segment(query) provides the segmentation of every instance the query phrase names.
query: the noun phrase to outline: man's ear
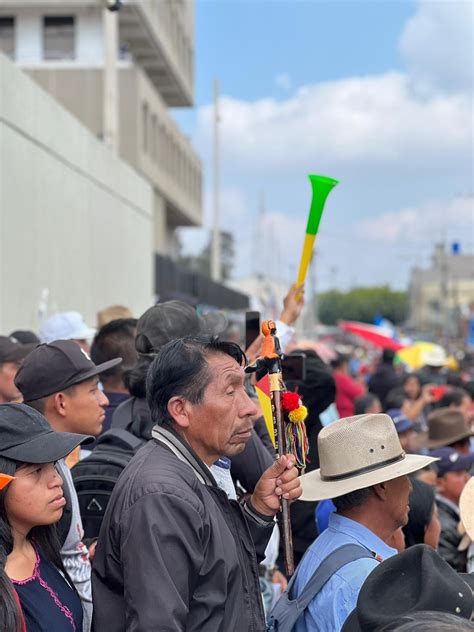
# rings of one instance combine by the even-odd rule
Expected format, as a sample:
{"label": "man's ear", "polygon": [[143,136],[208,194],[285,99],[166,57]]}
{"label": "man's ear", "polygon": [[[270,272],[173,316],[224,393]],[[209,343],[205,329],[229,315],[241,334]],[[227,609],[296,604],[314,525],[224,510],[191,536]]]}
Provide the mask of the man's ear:
{"label": "man's ear", "polygon": [[173,396],[168,402],[167,409],[170,416],[179,427],[184,428],[189,428],[189,422],[187,402],[185,398],[178,396]]}
{"label": "man's ear", "polygon": [[387,486],[387,482],[377,484],[373,486],[373,490],[375,495],[379,500],[384,501],[387,499],[388,491]]}
{"label": "man's ear", "polygon": [[61,392],[60,392],[53,395],[48,399],[47,406],[49,405],[50,409],[56,414],[64,418],[67,414],[67,403],[66,401],[67,395]]}

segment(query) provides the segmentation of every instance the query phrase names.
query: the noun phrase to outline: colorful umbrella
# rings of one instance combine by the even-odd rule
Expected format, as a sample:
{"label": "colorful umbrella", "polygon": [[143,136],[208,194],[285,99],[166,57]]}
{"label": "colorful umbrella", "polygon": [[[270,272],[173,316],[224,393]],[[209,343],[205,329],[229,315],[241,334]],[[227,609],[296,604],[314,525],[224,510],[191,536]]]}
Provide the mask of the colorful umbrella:
{"label": "colorful umbrella", "polygon": [[358,336],[369,342],[374,346],[385,349],[392,349],[397,351],[404,348],[404,345],[397,340],[386,335],[385,329],[365,323],[354,321],[339,321],[338,326],[343,330],[347,332]]}
{"label": "colorful umbrella", "polygon": [[436,358],[436,363],[454,370],[459,366],[455,358],[447,355],[443,347],[432,342],[419,341],[410,346],[406,347],[398,352],[396,359],[414,370],[416,370],[428,364],[433,363],[433,358]]}

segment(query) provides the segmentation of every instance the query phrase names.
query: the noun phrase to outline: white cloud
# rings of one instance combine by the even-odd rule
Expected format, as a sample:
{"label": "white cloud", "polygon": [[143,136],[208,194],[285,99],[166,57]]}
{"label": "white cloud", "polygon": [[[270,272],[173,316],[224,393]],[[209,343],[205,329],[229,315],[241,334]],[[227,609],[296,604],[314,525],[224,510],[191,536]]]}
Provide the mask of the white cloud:
{"label": "white cloud", "polygon": [[473,88],[474,48],[473,37],[474,5],[471,0],[447,0],[441,1],[421,0],[416,13],[407,23],[400,39],[400,50],[407,64],[409,72],[415,85],[421,90],[439,89],[453,91],[465,91],[472,94]]}
{"label": "white cloud", "polygon": [[[220,191],[219,198],[220,221],[221,229],[234,232],[238,229],[239,235],[245,235],[249,230],[251,226],[248,221],[243,221],[243,218],[250,218],[249,206],[244,193],[240,189],[234,188],[225,188]],[[198,228],[183,228],[179,229],[179,236],[184,252],[193,255],[199,254],[209,241],[211,227],[213,222],[213,190],[206,190],[204,193],[204,215],[203,226]]]}
{"label": "white cloud", "polygon": [[284,90],[289,90],[292,86],[291,78],[290,77],[288,73],[281,73],[276,76],[274,80],[275,85],[279,88],[283,89]]}
{"label": "white cloud", "polygon": [[423,242],[427,243],[449,237],[450,233],[453,237],[453,228],[459,237],[473,236],[474,216],[474,197],[458,197],[451,200],[436,200],[428,201],[418,207],[409,207],[394,211],[387,212],[377,217],[363,220],[358,223],[355,230],[356,236],[382,244],[393,244],[401,246]]}
{"label": "white cloud", "polygon": [[[472,149],[472,100],[466,95],[433,95],[424,99],[411,93],[409,78],[399,73],[388,73],[380,76],[357,77],[301,88],[293,97],[279,102],[270,98],[249,102],[223,97],[221,105],[221,140],[226,159],[242,170],[303,169],[309,164],[342,165],[362,160],[366,163],[391,165],[407,161],[414,165],[421,161],[427,165],[467,157]],[[208,142],[212,118],[212,106],[205,106],[199,111],[197,139],[199,145]]]}
{"label": "white cloud", "polygon": [[[410,265],[428,256],[434,243],[444,237],[472,241],[473,198],[447,199],[458,191],[467,190],[466,174],[473,165],[474,143],[472,112],[472,21],[469,16],[472,3],[420,1],[416,14],[407,23],[400,40],[400,48],[407,64],[407,72],[388,72],[378,75],[356,76],[303,87],[281,100],[265,98],[254,101],[224,97],[221,101],[222,209],[224,227],[233,230],[237,241],[238,275],[249,274],[255,254],[255,228],[258,203],[249,187],[278,185],[277,206],[267,213],[261,233],[269,252],[258,255],[266,266],[271,265],[272,257],[285,280],[293,276],[298,262],[306,217],[295,220],[296,209],[302,209],[301,196],[295,205],[286,182],[301,182],[301,175],[317,166],[319,172],[335,175],[351,187],[357,178],[365,184],[376,178],[377,192],[363,201],[344,197],[342,186],[339,204],[323,223],[321,237],[321,257],[318,269],[329,284],[333,269],[341,270],[337,281],[343,285],[390,281],[403,286]],[[210,155],[213,110],[211,105],[199,108],[195,140],[201,155]],[[287,80],[280,75],[274,80],[282,86]],[[396,202],[389,196],[396,190]],[[423,185],[421,194],[417,189],[420,181]],[[384,265],[374,265],[379,257]],[[399,256],[411,247],[409,255]]]}
{"label": "white cloud", "polygon": [[[271,272],[270,276],[286,280],[294,276],[304,239],[306,217],[293,218],[279,211],[261,213],[258,199],[248,199],[241,190],[229,188],[220,192],[220,221],[222,229],[232,232],[236,239],[236,265],[235,272],[237,277],[259,273]],[[198,254],[208,242],[212,223],[212,191],[206,191],[204,225],[199,228],[183,228],[178,231],[184,252],[194,255]]]}

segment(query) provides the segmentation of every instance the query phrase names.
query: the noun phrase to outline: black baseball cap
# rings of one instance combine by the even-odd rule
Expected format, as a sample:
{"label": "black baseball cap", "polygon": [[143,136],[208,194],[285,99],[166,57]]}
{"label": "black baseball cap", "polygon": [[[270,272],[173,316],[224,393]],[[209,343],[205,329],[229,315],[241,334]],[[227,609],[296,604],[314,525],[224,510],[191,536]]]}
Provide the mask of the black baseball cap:
{"label": "black baseball cap", "polygon": [[37,335],[33,331],[29,330],[14,330],[9,336],[17,341],[22,344],[34,344],[35,346],[41,343],[41,341]]}
{"label": "black baseball cap", "polygon": [[25,463],[53,463],[65,457],[81,443],[94,441],[94,437],[68,432],[55,432],[42,414],[25,404],[0,404],[0,456]]}
{"label": "black baseball cap", "polygon": [[138,320],[135,344],[137,352],[144,354],[156,353],[167,343],[174,339],[202,334],[217,335],[227,328],[227,320],[221,312],[213,312],[203,315],[198,315],[195,309],[189,305],[179,300],[171,300],[156,305],[148,309]]}
{"label": "black baseball cap", "polygon": [[12,336],[0,336],[0,363],[11,362],[17,362],[22,360],[36,347],[36,343],[30,344],[22,344]]}
{"label": "black baseball cap", "polygon": [[71,340],[59,340],[50,343],[39,345],[26,357],[15,378],[14,383],[21,393],[25,402],[33,401],[57,393],[97,375],[121,362],[123,358],[116,358],[96,366],[85,351],[75,342]]}

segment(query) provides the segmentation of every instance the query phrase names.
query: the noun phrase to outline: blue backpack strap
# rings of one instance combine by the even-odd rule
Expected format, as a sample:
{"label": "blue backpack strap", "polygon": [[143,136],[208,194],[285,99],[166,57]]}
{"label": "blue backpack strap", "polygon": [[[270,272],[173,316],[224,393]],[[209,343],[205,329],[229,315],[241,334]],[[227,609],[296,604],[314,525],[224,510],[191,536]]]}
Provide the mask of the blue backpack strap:
{"label": "blue backpack strap", "polygon": [[[330,578],[345,565],[362,558],[370,558],[374,559],[374,554],[363,546],[354,544],[348,544],[342,546],[335,550],[328,556],[321,563],[305,586],[301,594],[296,599],[298,609],[300,613],[306,609],[311,601],[321,590]],[[290,589],[288,592],[291,595]]]}
{"label": "blue backpack strap", "polygon": [[362,558],[374,558],[374,554],[363,546],[354,544],[348,544],[340,547],[329,554],[317,568],[299,596],[295,600],[291,598],[292,589],[296,580],[298,569],[291,579],[285,592],[273,608],[270,617],[269,631],[290,632],[298,619],[313,599],[335,573],[347,564]]}

